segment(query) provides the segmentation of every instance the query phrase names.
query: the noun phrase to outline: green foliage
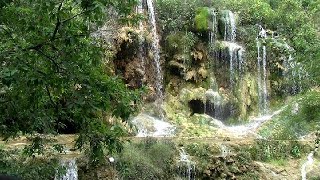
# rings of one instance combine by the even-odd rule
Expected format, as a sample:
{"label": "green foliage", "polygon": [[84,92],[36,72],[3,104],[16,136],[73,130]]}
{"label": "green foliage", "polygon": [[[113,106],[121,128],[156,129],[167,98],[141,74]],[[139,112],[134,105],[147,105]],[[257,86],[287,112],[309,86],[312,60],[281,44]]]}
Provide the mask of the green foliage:
{"label": "green foliage", "polygon": [[285,141],[269,140],[271,141],[265,140],[257,140],[256,142],[248,147],[246,147],[241,151],[249,152],[252,159],[260,161],[266,161],[270,162],[275,161],[279,161],[287,159],[291,157],[296,158],[300,158],[302,153],[307,152],[308,148],[306,145],[303,145],[296,141]]}
{"label": "green foliage", "polygon": [[203,4],[203,2],[199,0],[191,0],[187,1],[175,0],[158,0],[156,1],[157,5],[157,8],[159,19],[160,24],[164,33],[164,34],[168,34],[173,31],[182,31],[189,30],[193,29],[193,24],[194,24],[193,20],[195,16],[196,9]]}
{"label": "green foliage", "polygon": [[28,180],[31,179],[37,180],[48,179],[54,179],[56,173],[59,166],[59,161],[56,159],[51,157],[45,158],[33,158],[31,159],[27,157],[22,155],[18,152],[14,151],[15,152],[11,151],[0,150],[0,174],[4,174],[9,175],[16,176],[22,179]]}
{"label": "green foliage", "polygon": [[[90,34],[98,28],[106,19],[106,11],[111,7],[118,10],[119,15],[127,15],[133,7],[133,1],[109,1],[103,0],[61,1],[49,0],[45,1],[37,0],[32,2],[20,0],[1,4],[0,19],[0,37],[1,41],[0,50],[0,99],[1,103],[0,110],[0,135],[6,137],[17,136],[20,131],[24,134],[32,134],[36,132],[42,133],[79,132],[80,134],[76,147],[81,148],[89,143],[91,151],[94,155],[92,159],[96,163],[96,157],[102,157],[104,153],[120,149],[121,142],[118,138],[124,134],[119,125],[109,124],[103,120],[105,116],[114,116],[126,120],[137,107],[133,102],[137,102],[139,95],[139,91],[130,91],[119,78],[108,75],[104,64],[103,55],[105,50],[101,48],[102,42],[98,39],[94,39]],[[37,141],[34,145],[40,147]],[[108,146],[108,151],[103,150]]]}
{"label": "green foliage", "polygon": [[144,143],[130,143],[126,144],[124,149],[117,159],[117,163],[116,167],[124,179],[168,179],[172,178],[174,174],[171,171],[173,163],[174,158],[175,150],[172,143],[158,142],[153,140],[149,140]]}
{"label": "green foliage", "polygon": [[200,7],[202,8],[198,8],[196,12],[195,21],[195,26],[198,31],[207,31],[209,27],[208,24],[210,12],[209,14],[209,8],[205,7]]}
{"label": "green foliage", "polygon": [[317,91],[310,91],[295,97],[287,104],[289,104],[279,116],[279,117],[266,124],[259,132],[263,137],[275,139],[296,139],[313,131],[315,131],[320,122],[320,116],[319,112],[314,110],[320,108],[320,93]]}

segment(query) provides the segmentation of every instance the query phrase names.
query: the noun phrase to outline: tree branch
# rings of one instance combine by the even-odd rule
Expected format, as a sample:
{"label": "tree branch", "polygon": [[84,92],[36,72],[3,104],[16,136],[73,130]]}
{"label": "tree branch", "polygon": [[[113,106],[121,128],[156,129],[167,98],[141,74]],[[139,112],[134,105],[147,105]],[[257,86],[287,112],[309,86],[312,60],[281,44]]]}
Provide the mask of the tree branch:
{"label": "tree branch", "polygon": [[41,55],[50,60],[51,63],[52,61],[52,63],[56,68],[57,72],[59,72],[60,68],[59,66],[53,58],[49,56],[44,53],[39,49],[33,49]]}
{"label": "tree branch", "polygon": [[51,38],[51,42],[52,41],[54,40],[59,28],[61,24],[60,19],[60,15],[59,15],[62,8],[63,2],[64,1],[62,1],[59,6],[58,9],[57,16],[57,20],[55,28]]}
{"label": "tree branch", "polygon": [[51,94],[47,85],[45,86],[47,94],[49,97],[51,104],[52,102],[53,107],[57,106],[56,105],[53,100]]}

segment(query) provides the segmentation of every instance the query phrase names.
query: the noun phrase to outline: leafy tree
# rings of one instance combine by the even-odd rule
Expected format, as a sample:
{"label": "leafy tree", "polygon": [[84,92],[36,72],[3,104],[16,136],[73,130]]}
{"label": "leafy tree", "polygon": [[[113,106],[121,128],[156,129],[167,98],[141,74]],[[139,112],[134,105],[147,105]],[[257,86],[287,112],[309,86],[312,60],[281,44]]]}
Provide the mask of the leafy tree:
{"label": "leafy tree", "polygon": [[123,129],[118,125],[109,123],[103,120],[105,116],[114,116],[126,120],[135,110],[137,105],[133,103],[139,99],[140,91],[128,90],[124,83],[105,69],[104,52],[101,40],[93,38],[91,33],[97,30],[107,18],[107,10],[116,10],[119,17],[124,18],[128,16],[136,2],[131,0],[122,1],[110,0],[36,0],[32,1],[18,0],[4,0],[0,4],[0,135],[6,138],[16,136],[20,133],[24,134],[45,133],[56,133],[68,131],[73,132],[79,132],[79,137],[76,144],[78,148],[82,148],[89,143],[93,162],[97,162],[103,155],[106,146],[110,152],[121,149],[121,142],[119,137],[124,135]]}

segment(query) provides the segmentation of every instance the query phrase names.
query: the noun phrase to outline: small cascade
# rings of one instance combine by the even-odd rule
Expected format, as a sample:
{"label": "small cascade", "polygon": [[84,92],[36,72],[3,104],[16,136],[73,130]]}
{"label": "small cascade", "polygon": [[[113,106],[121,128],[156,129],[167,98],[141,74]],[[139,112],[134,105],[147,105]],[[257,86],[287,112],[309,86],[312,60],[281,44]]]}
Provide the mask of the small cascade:
{"label": "small cascade", "polygon": [[229,41],[234,42],[236,38],[236,25],[235,16],[233,12],[229,11],[224,11],[225,14],[224,15],[225,19],[224,24],[225,22],[224,27],[225,25],[224,34],[224,41]]}
{"label": "small cascade", "polygon": [[152,52],[154,61],[155,73],[155,86],[157,98],[158,101],[161,101],[157,103],[160,105],[161,105],[163,100],[163,95],[162,91],[163,87],[162,82],[163,84],[163,79],[161,67],[160,62],[160,52],[159,37],[157,32],[157,28],[153,0],[147,0],[148,11],[149,17],[149,22],[151,27],[152,35]]}
{"label": "small cascade", "polygon": [[244,73],[245,67],[245,61],[243,57],[244,48],[241,46],[235,43],[226,41],[224,41],[222,42],[225,47],[227,47],[228,52],[228,56],[230,65],[229,64],[230,78],[230,85],[231,89],[236,83],[236,77],[242,77],[240,76]]}
{"label": "small cascade", "polygon": [[230,153],[230,152],[229,148],[225,145],[224,144],[220,144],[221,157],[225,157],[224,158],[228,156]]}
{"label": "small cascade", "polygon": [[137,133],[136,137],[168,137],[173,136],[175,131],[175,127],[169,123],[159,119],[146,114],[141,113],[132,120],[132,123],[136,126],[138,130],[138,135]]}
{"label": "small cascade", "polygon": [[217,27],[217,15],[215,10],[213,8],[210,13],[211,13],[212,20],[212,24],[209,32],[209,44],[211,48],[214,44],[216,39]]}
{"label": "small cascade", "polygon": [[187,180],[195,180],[195,163],[189,159],[189,155],[188,155],[183,147],[182,147],[178,150],[180,151],[179,168],[179,175],[183,178]]}
{"label": "small cascade", "polygon": [[249,134],[256,135],[255,133],[256,131],[261,125],[270,120],[275,116],[279,114],[284,110],[286,106],[285,106],[280,109],[276,111],[271,114],[265,115],[251,119],[249,123],[245,125],[229,126],[224,127],[225,129],[233,134],[240,136],[244,136]]}
{"label": "small cascade", "polygon": [[207,101],[205,107],[204,113],[210,115],[210,116],[216,118],[214,119],[219,119],[221,120],[223,116],[223,97],[217,92],[210,89],[206,93]]}
{"label": "small cascade", "polygon": [[305,70],[301,64],[295,61],[291,54],[290,54],[288,58],[286,58],[283,62],[284,72],[283,70],[283,75],[285,79],[288,83],[290,83],[286,90],[288,94],[296,94],[302,91],[302,79],[307,77],[307,74]]}
{"label": "small cascade", "polygon": [[70,159],[72,160],[63,160],[61,164],[65,169],[66,167],[66,173],[61,176],[56,175],[55,180],[78,180],[78,170],[77,166],[76,161],[75,159]]}
{"label": "small cascade", "polygon": [[302,180],[307,180],[307,169],[306,171],[307,166],[311,166],[313,163],[314,162],[313,157],[315,153],[318,149],[319,148],[315,148],[312,152],[309,153],[307,157],[307,161],[301,166],[301,174]]}
{"label": "small cascade", "polygon": [[267,51],[266,46],[261,43],[260,39],[265,39],[267,38],[267,34],[263,27],[261,25],[259,26],[260,30],[259,34],[257,38],[257,48],[258,56],[257,54],[258,82],[258,90],[259,106],[259,110],[260,114],[267,114],[268,112],[268,99],[267,80]]}
{"label": "small cascade", "polygon": [[[215,55],[216,64],[221,67],[228,67],[229,73],[229,77],[227,77],[226,81],[228,83],[230,90],[234,91],[237,84],[241,81],[246,69],[246,62],[244,56],[245,49],[240,45],[236,43],[236,21],[234,13],[228,10],[221,11],[221,15],[219,19],[219,24],[217,21],[217,15],[214,9],[210,11],[212,19],[212,27],[209,33],[209,47],[215,47],[214,53]],[[213,103],[211,98],[211,103],[206,103],[206,110],[210,113],[206,113],[213,117],[218,119],[222,119],[223,114],[227,113],[222,112],[222,100],[221,96],[214,96],[215,98]],[[224,37],[224,41],[216,41],[216,35],[219,29],[220,34]],[[234,108],[230,106],[227,114],[234,114]],[[214,89],[214,91],[218,91],[218,89]],[[212,116],[212,112],[214,112],[214,116]]]}

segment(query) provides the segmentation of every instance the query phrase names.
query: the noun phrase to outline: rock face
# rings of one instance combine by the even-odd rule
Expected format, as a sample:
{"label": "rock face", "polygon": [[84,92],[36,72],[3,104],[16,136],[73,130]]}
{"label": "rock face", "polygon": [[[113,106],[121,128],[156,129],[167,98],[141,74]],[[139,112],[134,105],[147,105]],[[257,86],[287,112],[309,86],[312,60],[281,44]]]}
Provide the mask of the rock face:
{"label": "rock face", "polygon": [[258,168],[251,160],[244,156],[244,154],[239,154],[237,155],[230,155],[223,157],[224,156],[216,157],[211,157],[210,160],[209,166],[204,170],[202,175],[204,180],[205,179],[238,179],[240,175],[241,176],[245,176],[247,174],[251,174],[247,177],[253,178],[253,176],[259,177],[258,176]]}
{"label": "rock face", "polygon": [[[139,27],[126,27],[119,30],[114,39],[115,43],[113,59],[115,73],[123,78],[128,87],[135,89],[145,86],[148,92],[144,98],[145,102],[155,102],[159,93],[159,79],[157,73],[160,66],[162,70],[163,82],[161,88],[165,104],[169,104],[173,97],[179,101],[171,102],[183,107],[187,114],[206,114],[220,120],[245,121],[250,116],[259,114],[259,107],[262,95],[267,105],[274,97],[282,96],[285,84],[289,84],[290,78],[285,76],[298,73],[289,70],[294,60],[287,58],[293,50],[276,32],[258,27],[250,32],[242,32],[244,31],[237,13],[227,10],[223,10],[212,7],[199,7],[194,9],[194,16],[191,20],[193,24],[186,24],[186,30],[178,29],[171,31],[160,27],[168,27],[160,24],[166,21],[149,23],[146,18],[139,23]],[[153,15],[148,14],[147,2],[142,0],[137,12],[147,17],[152,16],[153,21],[158,19],[157,6]],[[159,35],[159,43],[157,59],[158,68],[154,68],[155,58],[153,37],[155,32]],[[294,93],[299,87],[291,86],[287,91]],[[263,89],[261,85],[261,79],[256,76],[260,76],[263,71]],[[262,47],[266,47],[266,55],[261,54]],[[178,109],[174,112],[165,112],[161,114],[175,113],[179,115]],[[258,51],[255,44],[259,44]],[[156,31],[152,27],[157,26]],[[215,95],[209,93],[215,91]],[[194,96],[186,99],[186,96]],[[256,64],[261,61],[260,66]],[[158,5],[154,1],[152,4]],[[263,65],[261,59],[264,58]],[[172,121],[176,120],[168,118]]]}

